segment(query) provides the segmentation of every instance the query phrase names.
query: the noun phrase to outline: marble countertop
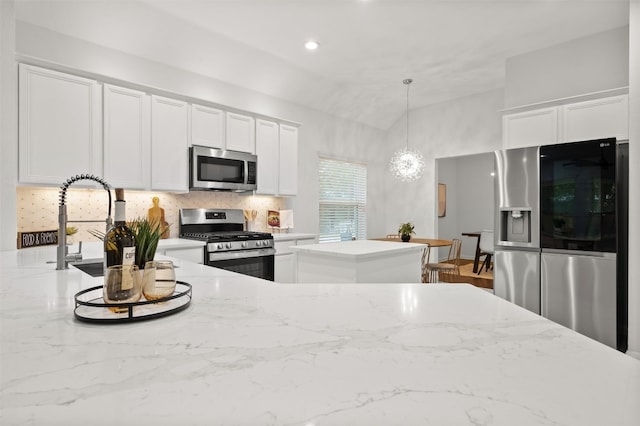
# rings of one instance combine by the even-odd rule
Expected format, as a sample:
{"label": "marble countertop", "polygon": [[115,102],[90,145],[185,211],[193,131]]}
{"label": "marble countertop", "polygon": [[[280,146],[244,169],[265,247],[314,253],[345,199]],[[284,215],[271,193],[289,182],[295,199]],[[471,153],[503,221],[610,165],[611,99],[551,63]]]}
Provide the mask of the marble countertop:
{"label": "marble countertop", "polygon": [[639,361],[467,284],[394,284],[278,284],[176,259],[178,279],[193,284],[193,300],[189,308],[173,316],[142,322],[106,326],[79,322],[73,318],[73,295],[82,289],[101,284],[101,278],[93,278],[76,269],[58,271],[45,261],[55,259],[55,246],[0,253],[0,425],[90,424],[95,425],[380,425],[640,425],[640,361]]}
{"label": "marble countertop", "polygon": [[427,246],[423,244],[410,243],[394,244],[385,241],[365,240],[357,240],[353,241],[346,241],[333,243],[311,244],[291,247],[291,249],[299,252],[316,254],[318,255],[336,257],[350,257],[359,258],[371,256],[376,256],[388,254],[397,254],[412,251],[422,250]]}

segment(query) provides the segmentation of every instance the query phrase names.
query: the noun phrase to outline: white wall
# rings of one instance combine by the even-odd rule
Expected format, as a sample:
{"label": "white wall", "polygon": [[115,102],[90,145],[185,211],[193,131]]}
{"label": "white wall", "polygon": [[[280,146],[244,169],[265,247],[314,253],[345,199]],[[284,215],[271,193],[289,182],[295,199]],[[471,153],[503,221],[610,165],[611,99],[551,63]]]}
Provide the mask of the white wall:
{"label": "white wall", "polygon": [[[630,135],[630,163],[635,166],[630,168],[630,178],[629,218],[636,218],[640,217],[640,170],[637,166],[640,162],[640,0],[630,0],[630,35],[629,58],[629,93],[630,105],[629,109]],[[640,359],[640,262],[636,261],[640,258],[640,222],[636,220],[630,220],[629,227],[629,348],[627,352]]]}
{"label": "white wall", "polygon": [[[494,156],[492,152],[480,154],[437,159],[438,183],[447,183],[447,216],[437,219],[437,233],[440,238],[448,239],[457,238],[462,239],[461,257],[467,259],[474,259],[477,242],[477,237],[465,237],[461,233],[493,229],[494,223],[494,180],[491,174],[494,168]],[[438,253],[441,258],[447,254],[443,249]]]}
{"label": "white wall", "polygon": [[[437,217],[437,225],[436,232],[439,237],[445,239],[460,238],[458,231],[458,217],[460,208],[459,199],[458,175],[460,171],[458,167],[458,157],[436,159],[436,176],[437,184],[446,184],[446,211],[444,217]],[[448,252],[443,249],[438,249],[438,260],[443,259]],[[466,259],[466,248],[463,241],[461,256]],[[438,196],[438,192],[436,192],[436,200]]]}
{"label": "white wall", "polygon": [[[384,235],[395,230],[401,222],[410,221],[416,225],[416,235],[426,237],[437,237],[437,213],[436,209],[437,193],[436,158],[491,152],[502,147],[501,109],[503,108],[503,90],[497,89],[492,91],[410,111],[409,126],[409,145],[422,151],[426,164],[425,174],[417,182],[403,183],[392,178],[385,168],[374,172],[385,176],[384,185],[371,191],[370,198],[384,200],[385,215],[379,215],[376,223],[370,225],[369,229],[377,235]],[[405,130],[406,122],[402,117],[388,132],[386,147],[383,157],[388,161],[394,151],[402,147],[406,142]],[[426,84],[416,80],[413,84]]]}
{"label": "white wall", "polygon": [[17,87],[18,78],[17,67],[13,60],[15,45],[14,4],[12,0],[1,0],[0,5],[0,250],[15,248],[16,228],[15,183],[17,176],[17,136],[18,132],[17,113]]}
{"label": "white wall", "polygon": [[628,86],[629,26],[620,28],[571,41],[510,58],[506,62],[505,97],[505,108],[509,108],[616,88]]}

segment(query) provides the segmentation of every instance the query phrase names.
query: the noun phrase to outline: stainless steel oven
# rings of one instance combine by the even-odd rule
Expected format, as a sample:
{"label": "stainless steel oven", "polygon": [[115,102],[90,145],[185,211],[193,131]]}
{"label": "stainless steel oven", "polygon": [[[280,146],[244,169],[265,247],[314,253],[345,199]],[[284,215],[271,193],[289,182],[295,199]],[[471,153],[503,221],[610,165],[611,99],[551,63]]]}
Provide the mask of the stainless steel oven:
{"label": "stainless steel oven", "polygon": [[242,210],[236,209],[180,209],[180,238],[194,239],[207,242],[204,255],[204,263],[210,266],[264,279],[274,281],[275,248],[273,242],[273,237],[270,233],[252,232],[244,231],[244,215]]}
{"label": "stainless steel oven", "polygon": [[209,251],[207,265],[227,270],[272,281],[274,281],[274,270],[275,248],[264,248],[266,249],[248,250],[244,250],[233,252],[226,252],[218,253]]}

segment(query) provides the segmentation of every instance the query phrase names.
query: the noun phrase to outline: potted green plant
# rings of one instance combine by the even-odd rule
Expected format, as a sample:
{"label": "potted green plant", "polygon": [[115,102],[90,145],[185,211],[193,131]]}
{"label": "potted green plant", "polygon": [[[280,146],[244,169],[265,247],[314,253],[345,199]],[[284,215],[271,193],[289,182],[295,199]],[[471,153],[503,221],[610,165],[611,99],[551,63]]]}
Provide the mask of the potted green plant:
{"label": "potted green plant", "polygon": [[415,226],[412,223],[408,222],[406,223],[402,223],[399,228],[398,232],[403,242],[408,242],[411,238],[411,234],[415,234],[414,229]]}
{"label": "potted green plant", "polygon": [[134,235],[136,250],[135,262],[141,270],[144,269],[146,262],[154,259],[158,243],[164,230],[162,227],[162,223],[158,221],[150,221],[144,218],[138,218],[128,223],[128,225]]}

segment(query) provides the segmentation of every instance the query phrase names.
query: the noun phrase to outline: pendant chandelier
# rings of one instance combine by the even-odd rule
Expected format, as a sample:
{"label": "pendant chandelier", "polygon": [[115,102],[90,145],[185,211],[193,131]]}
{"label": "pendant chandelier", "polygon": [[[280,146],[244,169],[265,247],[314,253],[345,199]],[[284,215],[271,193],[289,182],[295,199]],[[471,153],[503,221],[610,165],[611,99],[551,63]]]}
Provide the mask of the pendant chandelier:
{"label": "pendant chandelier", "polygon": [[389,168],[392,174],[397,178],[405,182],[409,182],[419,179],[422,175],[425,163],[422,155],[418,150],[409,148],[409,86],[413,80],[411,79],[406,79],[402,82],[407,86],[407,102],[406,125],[406,147],[395,152],[390,161]]}

